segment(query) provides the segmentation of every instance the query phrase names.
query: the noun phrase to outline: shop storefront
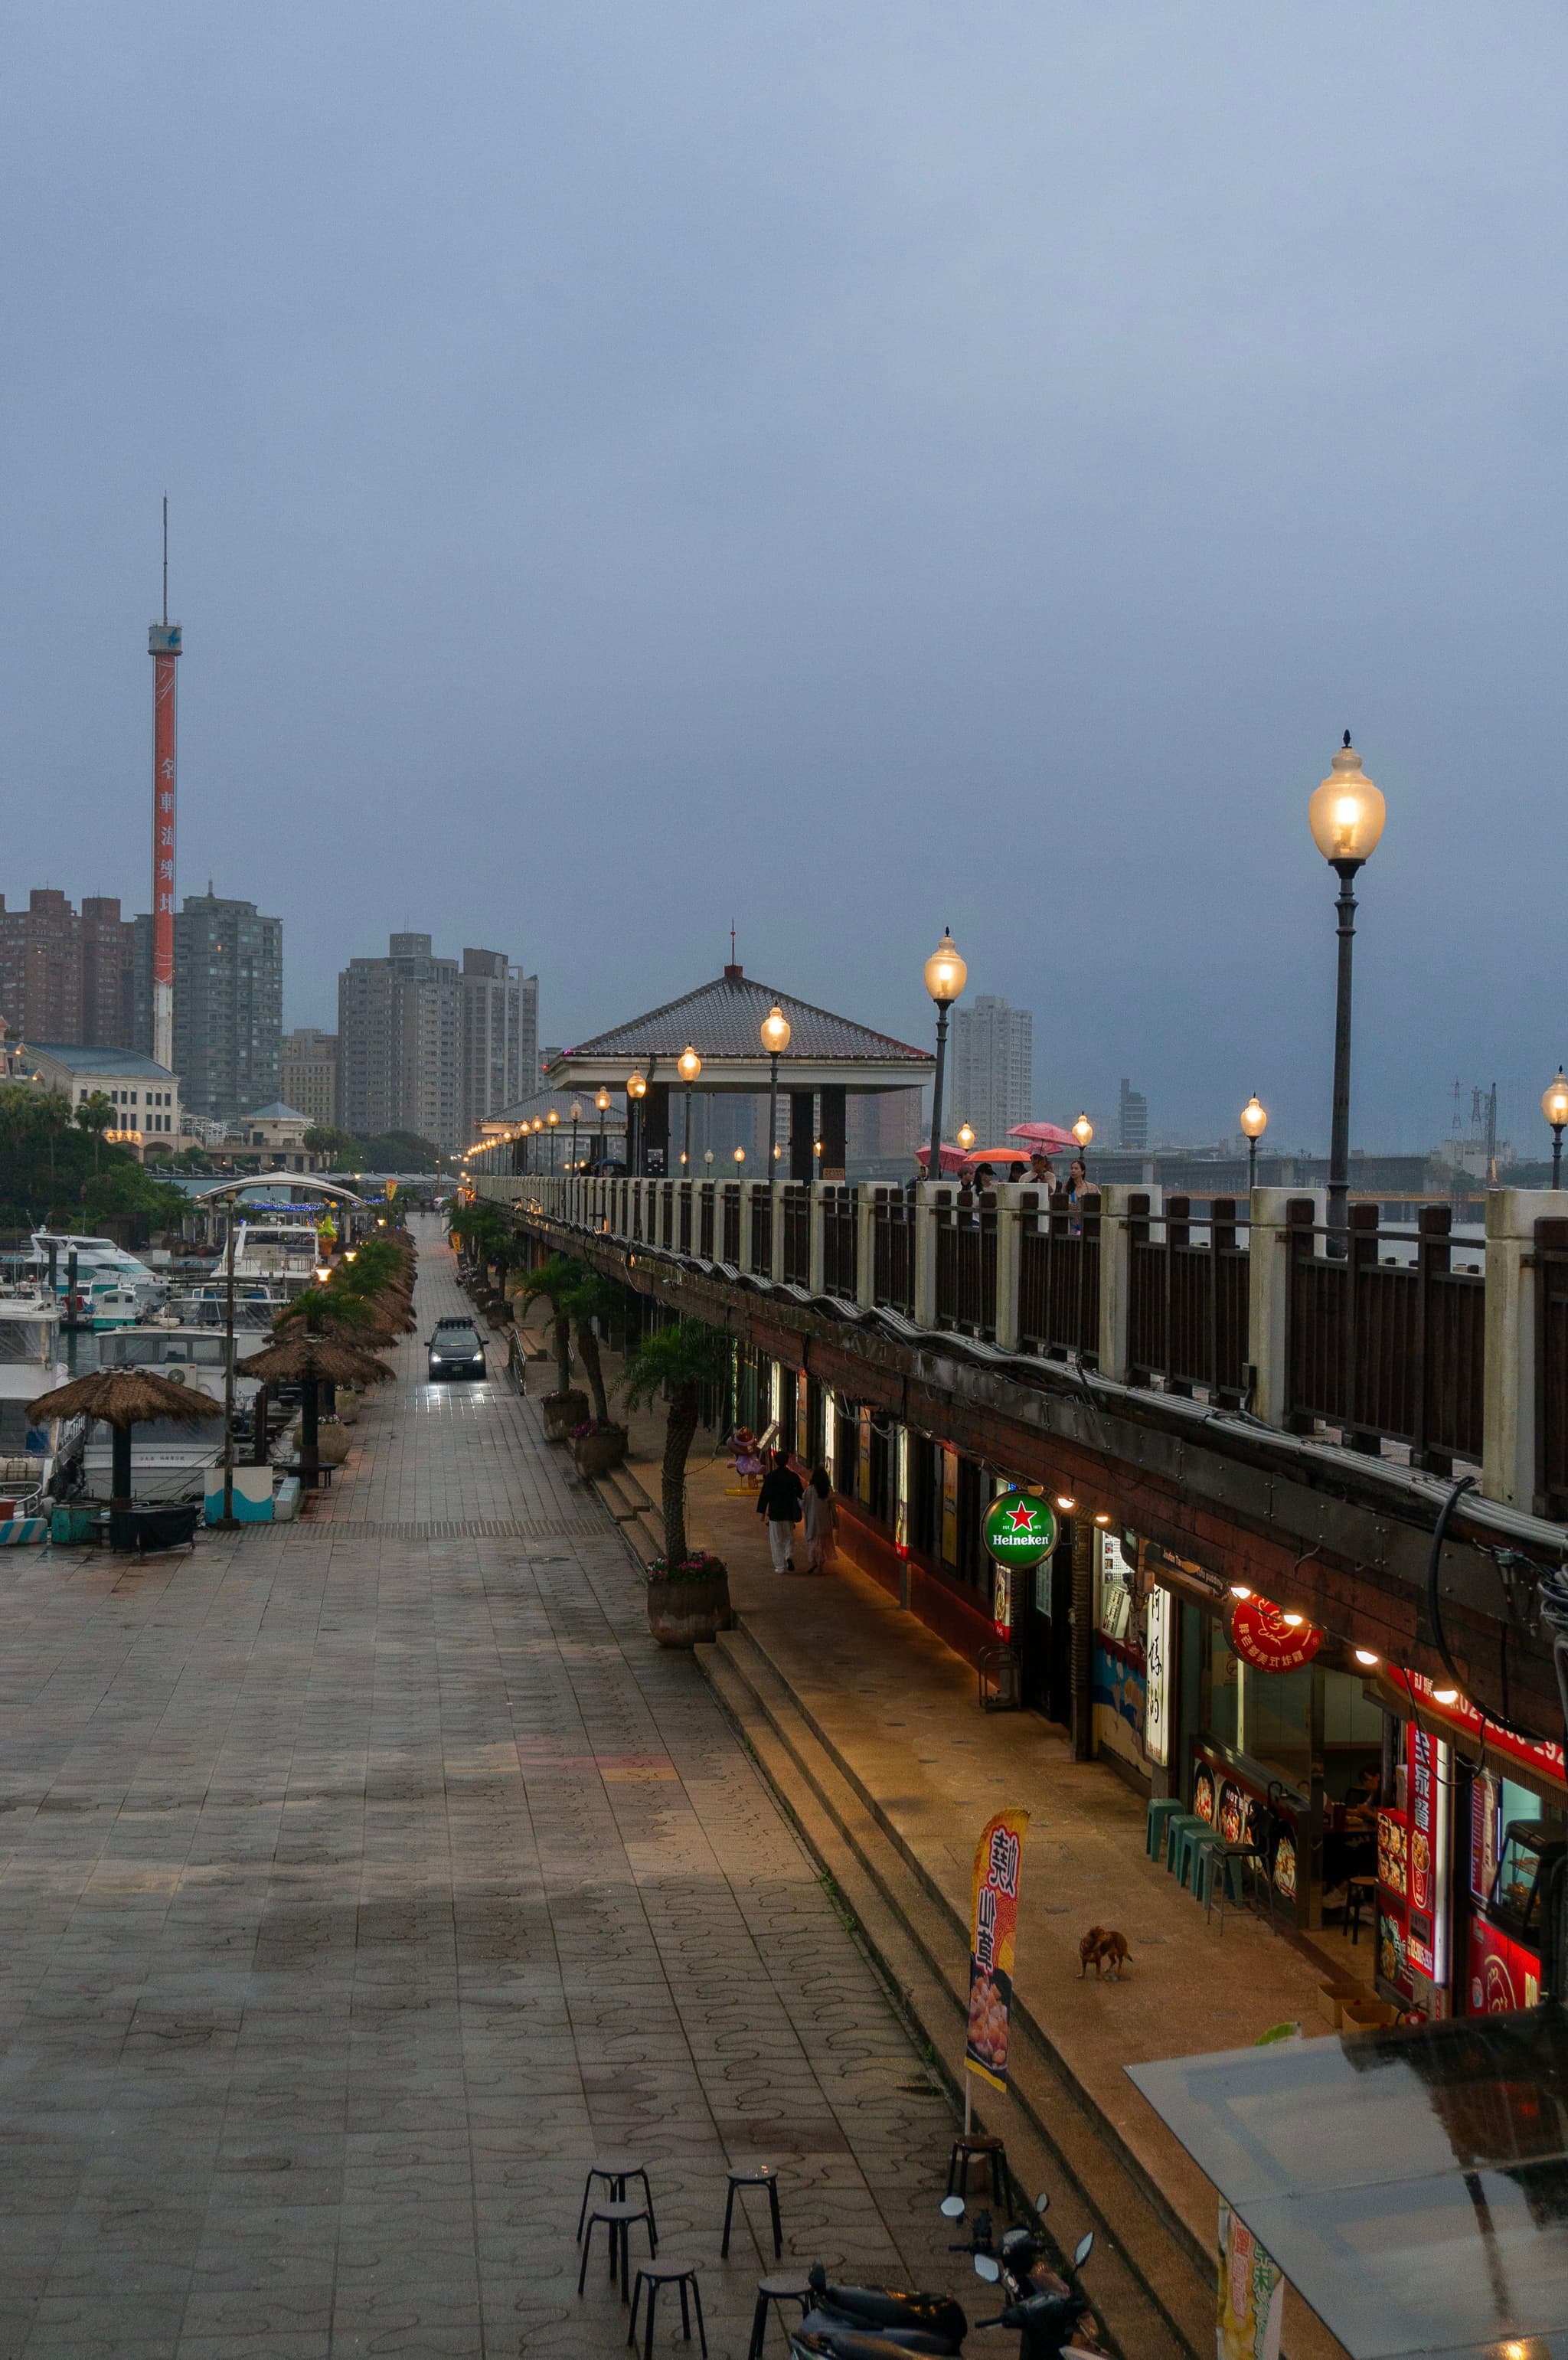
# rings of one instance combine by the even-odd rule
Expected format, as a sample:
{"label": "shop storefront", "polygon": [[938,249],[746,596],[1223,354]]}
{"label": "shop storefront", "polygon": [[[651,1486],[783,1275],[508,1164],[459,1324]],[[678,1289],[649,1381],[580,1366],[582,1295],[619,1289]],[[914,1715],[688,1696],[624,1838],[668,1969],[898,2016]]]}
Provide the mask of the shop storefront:
{"label": "shop storefront", "polygon": [[1171,1726],[1175,1602],[1171,1591],[1151,1578],[1138,1535],[1094,1526],[1095,1573],[1094,1639],[1090,1677],[1094,1752],[1146,1795],[1164,1786],[1160,1775],[1169,1766]]}

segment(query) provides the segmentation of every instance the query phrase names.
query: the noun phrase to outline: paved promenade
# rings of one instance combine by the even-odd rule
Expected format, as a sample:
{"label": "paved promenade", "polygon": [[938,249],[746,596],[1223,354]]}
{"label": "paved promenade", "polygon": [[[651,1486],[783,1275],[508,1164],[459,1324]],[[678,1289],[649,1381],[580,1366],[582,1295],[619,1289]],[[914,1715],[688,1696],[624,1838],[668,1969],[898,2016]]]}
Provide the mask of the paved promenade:
{"label": "paved promenade", "polygon": [[[605,2355],[621,2348],[626,2321],[597,2267],[580,2303],[572,2234],[585,2160],[605,2147],[648,2157],[667,2251],[701,2259],[713,2355],[744,2354],[760,2251],[748,2229],[719,2264],[725,2158],[780,2164],[788,2251],[974,2295],[935,2213],[951,2122],[878,1987],[692,1662],[652,1648],[621,1545],[540,1437],[537,1408],[505,1387],[430,1389],[418,1338],[361,1420],[356,1463],[311,1519],[138,1567],[83,1553],[7,1551],[0,1575],[0,2355]],[[424,1224],[419,1333],[458,1302],[447,1251]]]}

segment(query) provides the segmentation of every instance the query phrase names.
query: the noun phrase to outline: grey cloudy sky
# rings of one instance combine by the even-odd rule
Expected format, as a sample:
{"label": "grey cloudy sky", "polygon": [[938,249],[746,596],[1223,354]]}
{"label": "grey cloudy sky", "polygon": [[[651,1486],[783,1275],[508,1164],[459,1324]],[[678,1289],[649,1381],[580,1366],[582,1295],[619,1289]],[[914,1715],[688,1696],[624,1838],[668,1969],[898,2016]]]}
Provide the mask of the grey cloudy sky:
{"label": "grey cloudy sky", "polygon": [[1452,1080],[1545,1079],[1568,1046],[1558,975],[1564,858],[1564,15],[1559,5],[988,5],[988,0],[571,0],[568,5],[53,5],[9,16],[1,104],[5,884],[147,897],[149,665],[159,494],[171,495],[181,664],[181,888],[251,895],[286,921],[289,1021],[334,1022],[336,967],[405,923],[508,951],[539,971],[546,1037],[570,1040],[717,970],[733,915],[748,970],[914,1038],[929,1035],[919,966],[950,919],[973,980],[1034,1007],[1041,1111],[1110,1115],[1120,1073],[1148,1089],[1157,1129],[1212,1136],[1257,1087],[1285,1145],[1325,1136],[1334,882],[1305,834],[1305,801],[1345,724],[1390,802],[1388,836],[1364,880],[1356,1136],[1414,1144],[1445,1128]]}

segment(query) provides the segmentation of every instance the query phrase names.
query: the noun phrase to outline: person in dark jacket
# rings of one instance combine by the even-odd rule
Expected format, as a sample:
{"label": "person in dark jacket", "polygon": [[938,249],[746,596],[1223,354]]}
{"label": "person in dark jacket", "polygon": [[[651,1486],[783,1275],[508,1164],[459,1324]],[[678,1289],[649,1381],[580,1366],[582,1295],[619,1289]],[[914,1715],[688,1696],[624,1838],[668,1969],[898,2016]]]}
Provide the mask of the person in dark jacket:
{"label": "person in dark jacket", "polygon": [[772,1453],[771,1465],[761,1484],[757,1497],[757,1513],[767,1519],[772,1567],[777,1573],[793,1571],[794,1528],[800,1518],[804,1487],[799,1476],[789,1468],[787,1452],[777,1450]]}

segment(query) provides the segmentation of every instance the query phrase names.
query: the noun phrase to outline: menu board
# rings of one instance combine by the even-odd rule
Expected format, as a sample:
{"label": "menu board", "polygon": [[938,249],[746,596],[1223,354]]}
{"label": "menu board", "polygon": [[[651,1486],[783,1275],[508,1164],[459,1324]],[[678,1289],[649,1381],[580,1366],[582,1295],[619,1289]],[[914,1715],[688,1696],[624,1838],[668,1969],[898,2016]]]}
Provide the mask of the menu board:
{"label": "menu board", "polygon": [[1440,1985],[1447,1979],[1448,1860],[1448,1818],[1443,1791],[1449,1776],[1450,1750],[1446,1744],[1410,1723],[1408,1730],[1409,1844],[1407,1882],[1408,1907],[1406,1936],[1410,1965],[1416,1972]]}
{"label": "menu board", "polygon": [[1383,1809],[1377,1813],[1377,1874],[1379,1885],[1403,1909],[1408,1900],[1408,1862],[1409,1830],[1405,1813],[1391,1809]]}

